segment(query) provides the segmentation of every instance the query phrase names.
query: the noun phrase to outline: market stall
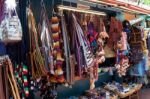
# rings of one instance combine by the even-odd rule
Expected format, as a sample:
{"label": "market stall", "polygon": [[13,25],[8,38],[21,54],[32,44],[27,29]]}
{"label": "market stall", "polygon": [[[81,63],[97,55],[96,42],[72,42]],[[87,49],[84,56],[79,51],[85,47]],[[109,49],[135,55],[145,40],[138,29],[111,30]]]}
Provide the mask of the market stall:
{"label": "market stall", "polygon": [[[150,10],[146,9],[131,3],[123,2],[120,0],[64,0],[60,1],[54,0],[29,0],[25,1],[17,0],[11,0],[11,3],[6,0],[1,0],[0,11],[0,60],[2,56],[2,65],[9,65],[5,70],[3,66],[0,72],[5,72],[7,73],[6,77],[1,77],[2,78],[6,78],[5,81],[0,81],[2,86],[6,83],[10,87],[5,87],[1,90],[6,90],[0,96],[17,99],[24,98],[31,98],[35,99],[37,98],[48,99],[52,98],[65,99],[67,98],[72,99],[115,99],[128,97],[130,98],[135,95],[139,99],[139,92],[146,83],[145,79],[149,70],[149,44],[149,36],[150,32],[149,27],[149,18]],[[3,62],[5,55],[7,62]]]}

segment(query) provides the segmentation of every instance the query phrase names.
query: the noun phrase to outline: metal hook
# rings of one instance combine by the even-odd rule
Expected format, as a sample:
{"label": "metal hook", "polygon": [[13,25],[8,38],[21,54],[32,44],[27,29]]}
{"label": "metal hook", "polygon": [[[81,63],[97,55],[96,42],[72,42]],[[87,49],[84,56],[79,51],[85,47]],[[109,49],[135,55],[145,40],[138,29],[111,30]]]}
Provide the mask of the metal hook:
{"label": "metal hook", "polygon": [[52,0],[52,15],[53,17],[56,13],[54,9],[54,4],[55,4],[54,0]]}
{"label": "metal hook", "polygon": [[29,0],[27,2],[28,7],[31,3],[31,1]]}
{"label": "metal hook", "polygon": [[72,6],[71,0],[70,1],[70,6]]}
{"label": "metal hook", "polygon": [[61,0],[61,5],[63,5],[64,0]]}
{"label": "metal hook", "polygon": [[52,6],[54,9],[54,2],[55,4],[54,0],[52,0]]}
{"label": "metal hook", "polygon": [[41,5],[43,8],[44,4],[44,0],[41,0]]}

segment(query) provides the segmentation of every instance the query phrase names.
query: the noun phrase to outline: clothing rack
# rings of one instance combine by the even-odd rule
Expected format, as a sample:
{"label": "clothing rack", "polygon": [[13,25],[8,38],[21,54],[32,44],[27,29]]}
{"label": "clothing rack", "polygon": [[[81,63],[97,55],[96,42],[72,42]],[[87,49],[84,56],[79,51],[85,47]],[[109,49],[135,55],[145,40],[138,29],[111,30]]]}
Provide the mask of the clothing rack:
{"label": "clothing rack", "polygon": [[60,5],[58,6],[59,10],[65,10],[78,12],[85,13],[98,15],[102,16],[106,16],[106,13],[98,11],[87,9],[89,10],[85,9],[74,7],[68,6]]}

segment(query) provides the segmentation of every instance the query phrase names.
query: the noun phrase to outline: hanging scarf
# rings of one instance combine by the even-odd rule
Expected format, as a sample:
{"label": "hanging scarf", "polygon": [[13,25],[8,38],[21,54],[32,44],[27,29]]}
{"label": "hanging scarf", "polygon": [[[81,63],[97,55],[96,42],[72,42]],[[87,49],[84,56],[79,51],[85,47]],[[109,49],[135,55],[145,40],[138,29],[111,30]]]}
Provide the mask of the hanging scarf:
{"label": "hanging scarf", "polygon": [[82,73],[87,73],[88,76],[89,74],[90,80],[90,89],[91,89],[95,88],[95,84],[94,84],[96,79],[98,78],[98,69],[97,71],[98,67],[98,64],[94,64],[96,63],[96,61],[93,56],[90,50],[90,46],[88,46],[88,42],[85,36],[81,27],[77,21],[77,20],[74,14],[72,14],[73,19],[73,23],[74,33],[76,33],[76,37],[78,40],[79,46],[80,44],[79,48],[81,48],[82,53],[78,53],[76,54],[80,56],[77,56],[77,58],[80,57],[81,61],[79,64],[82,62],[84,62],[80,65],[82,65]]}
{"label": "hanging scarf", "polygon": [[45,7],[42,7],[41,16],[41,21],[42,27],[40,36],[42,44],[42,47],[44,50],[43,54],[44,53],[45,62],[45,66],[48,72],[49,70],[51,74],[54,74],[53,55],[52,54],[53,50],[52,47],[53,49],[52,42],[51,32],[49,28],[49,24],[48,17],[44,8]]}
{"label": "hanging scarf", "polygon": [[29,97],[29,85],[27,77],[28,77],[28,70],[27,66],[22,64],[23,65],[16,65],[14,70],[15,72],[15,77],[18,83],[18,87],[21,87],[19,89],[21,90],[19,90],[21,97],[21,98],[25,98]]}
{"label": "hanging scarf", "polygon": [[129,65],[129,61],[128,57],[123,54],[123,51],[121,51],[117,50],[116,62],[115,66],[120,77],[123,76],[127,75],[126,74],[126,72],[127,68],[131,65]]}
{"label": "hanging scarf", "polygon": [[66,26],[67,25],[65,21],[64,15],[62,13],[61,18],[61,23],[63,36],[64,46],[65,55],[66,69],[66,81],[71,84],[73,84],[75,79],[74,80],[75,76],[74,78],[75,74],[75,64],[74,55],[71,55],[70,48],[69,44],[70,45],[67,29]]}
{"label": "hanging scarf", "polygon": [[47,74],[47,72],[44,66],[45,66],[43,57],[42,56],[38,42],[38,36],[36,28],[35,20],[31,9],[29,7],[28,9],[28,26],[29,30],[30,42],[30,59],[32,71],[32,77],[35,79]]}
{"label": "hanging scarf", "polygon": [[113,17],[111,17],[110,28],[109,33],[109,37],[110,37],[108,41],[108,45],[112,50],[116,44],[117,46],[117,42],[120,37],[122,30],[123,29],[121,21],[118,20]]}
{"label": "hanging scarf", "polygon": [[79,40],[80,45],[82,46],[84,58],[85,59],[85,63],[87,67],[91,67],[93,64],[93,60],[94,62],[92,54],[88,45],[87,40],[84,35],[83,32],[83,31],[77,21],[75,15],[72,14],[74,25],[75,31],[76,29],[77,36]]}
{"label": "hanging scarf", "polygon": [[94,26],[93,22],[89,22],[88,27],[88,31],[87,36],[89,40],[90,44],[90,47],[93,53],[97,52],[96,51],[97,45],[96,37],[97,38],[98,33],[94,30]]}
{"label": "hanging scarf", "polygon": [[55,70],[54,77],[52,78],[54,82],[63,83],[65,81],[64,77],[64,73],[62,67],[63,69],[63,65],[64,61],[62,54],[63,56],[62,52],[63,54],[62,50],[61,37],[60,38],[61,33],[60,24],[59,25],[60,21],[59,18],[57,16],[53,16],[55,17],[52,17],[51,22],[51,28],[52,34],[52,38],[54,42],[53,43],[53,52],[54,66]]}

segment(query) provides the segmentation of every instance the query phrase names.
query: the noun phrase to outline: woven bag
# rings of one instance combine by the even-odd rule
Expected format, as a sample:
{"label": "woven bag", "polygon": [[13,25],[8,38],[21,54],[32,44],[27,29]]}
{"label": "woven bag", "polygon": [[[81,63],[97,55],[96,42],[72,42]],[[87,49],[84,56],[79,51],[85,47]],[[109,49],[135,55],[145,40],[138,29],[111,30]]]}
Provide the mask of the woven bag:
{"label": "woven bag", "polygon": [[13,42],[17,42],[21,40],[22,38],[22,29],[20,21],[18,15],[16,11],[16,9],[12,10],[14,11],[5,11],[5,15],[3,20],[2,21],[0,25],[0,40],[3,42],[8,43]]}

